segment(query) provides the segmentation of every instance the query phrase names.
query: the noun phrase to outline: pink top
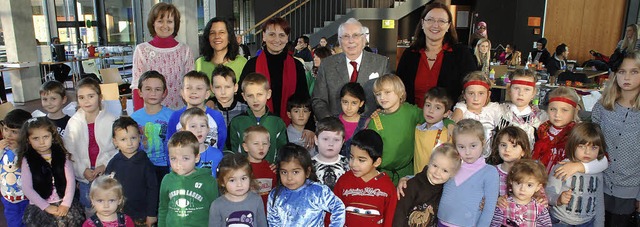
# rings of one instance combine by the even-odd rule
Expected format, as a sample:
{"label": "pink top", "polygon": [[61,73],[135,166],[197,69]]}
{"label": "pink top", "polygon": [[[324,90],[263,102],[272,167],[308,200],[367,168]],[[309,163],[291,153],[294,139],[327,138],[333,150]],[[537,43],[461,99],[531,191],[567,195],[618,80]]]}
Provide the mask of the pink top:
{"label": "pink top", "polygon": [[153,46],[159,48],[171,48],[176,46],[180,43],[178,43],[173,36],[170,36],[165,38],[161,38],[157,36],[155,36],[149,43]]}
{"label": "pink top", "polygon": [[[125,227],[135,227],[135,225],[133,221],[129,216],[125,214]],[[108,222],[102,222],[103,226],[106,227],[119,227],[117,219],[116,220]],[[83,224],[82,227],[97,227],[89,217]]]}
{"label": "pink top", "polygon": [[95,167],[97,157],[100,151],[99,145],[97,143],[95,136],[95,123],[89,123],[88,126],[89,143],[88,148],[89,153],[90,165],[91,167]]}
{"label": "pink top", "polygon": [[499,179],[499,194],[500,196],[505,195],[507,195],[507,186],[506,182],[508,174],[508,172],[503,171],[502,168],[502,164],[496,165],[496,167],[498,171]]}
{"label": "pink top", "polygon": [[[50,204],[61,201],[54,186],[52,189],[52,193],[50,197],[46,199],[42,198],[33,188],[32,175],[30,171],[29,165],[25,157],[22,161],[22,188],[25,195],[29,200],[29,203],[34,205],[43,210],[47,208]],[[65,172],[66,184],[64,195],[61,205],[68,207],[70,207],[74,196],[75,190],[75,183],[76,183],[72,165],[70,161],[66,160],[64,168]]]}
{"label": "pink top", "polygon": [[[136,45],[133,57],[133,65],[131,85],[131,89],[137,89],[140,76],[145,72],[151,70],[155,70],[165,76],[168,94],[161,104],[175,110],[184,106],[180,93],[182,78],[186,73],[194,69],[194,60],[193,55],[189,46],[183,43],[179,43],[175,46],[168,48],[159,48],[147,42]],[[157,42],[163,44],[170,41],[165,40],[165,42]]]}
{"label": "pink top", "polygon": [[358,125],[358,122],[350,122],[346,121],[343,117],[343,114],[340,114],[339,117],[340,120],[344,126],[345,132],[345,140],[347,140],[351,138],[354,132]]}
{"label": "pink top", "polygon": [[461,185],[465,181],[474,174],[481,169],[486,165],[484,157],[480,157],[478,160],[473,163],[470,164],[465,162],[462,162],[460,169],[454,178],[456,185],[457,186]]}

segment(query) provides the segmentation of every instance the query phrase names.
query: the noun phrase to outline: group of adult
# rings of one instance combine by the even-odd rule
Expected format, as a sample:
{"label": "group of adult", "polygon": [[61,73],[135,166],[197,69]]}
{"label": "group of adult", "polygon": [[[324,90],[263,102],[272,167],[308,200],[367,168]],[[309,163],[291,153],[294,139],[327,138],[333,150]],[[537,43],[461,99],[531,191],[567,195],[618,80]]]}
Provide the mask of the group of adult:
{"label": "group of adult", "polygon": [[[341,111],[339,94],[341,87],[349,82],[358,82],[364,87],[367,95],[365,114],[372,112],[377,108],[373,91],[373,79],[391,72],[388,58],[374,53],[363,51],[367,43],[365,27],[357,20],[352,18],[341,24],[338,30],[338,44],[343,52],[332,55],[329,47],[319,47],[314,50],[314,55],[320,55],[323,59],[321,64],[316,64],[314,85],[309,88],[303,64],[295,59],[289,51],[285,49],[291,30],[287,21],[282,18],[271,18],[262,25],[264,46],[262,51],[258,56],[248,60],[239,53],[239,44],[235,37],[232,25],[226,20],[216,17],[208,22],[200,41],[200,57],[194,61],[189,46],[176,40],[180,23],[180,12],[170,3],[157,3],[150,11],[147,26],[153,37],[151,41],[139,44],[136,48],[134,54],[132,87],[134,91],[134,106],[139,109],[143,104],[137,93],[137,81],[141,74],[149,70],[156,70],[166,77],[168,90],[163,104],[175,110],[184,106],[180,94],[180,85],[182,76],[193,69],[200,71],[210,76],[214,68],[220,65],[228,66],[236,73],[238,84],[242,83],[243,78],[249,73],[256,72],[263,74],[268,78],[272,92],[269,110],[287,121],[286,108],[286,100],[291,94],[310,97],[316,119],[338,115]],[[471,54],[464,45],[458,44],[457,34],[451,23],[452,15],[446,5],[439,3],[431,3],[423,11],[415,32],[416,40],[402,56],[398,65],[397,75],[402,78],[407,90],[407,101],[414,104],[422,102],[422,97],[429,88],[438,86],[447,88],[451,97],[455,99],[462,92],[462,78],[469,72],[475,70],[474,61]]]}

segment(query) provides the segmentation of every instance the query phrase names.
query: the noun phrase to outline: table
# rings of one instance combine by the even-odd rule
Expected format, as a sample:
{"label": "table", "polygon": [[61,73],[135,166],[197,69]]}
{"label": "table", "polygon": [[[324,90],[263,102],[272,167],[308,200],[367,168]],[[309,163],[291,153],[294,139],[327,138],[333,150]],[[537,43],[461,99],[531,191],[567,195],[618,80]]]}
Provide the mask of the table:
{"label": "table", "polygon": [[[73,57],[73,58],[64,61],[46,62],[40,62],[41,67],[43,75],[42,81],[43,83],[50,80],[52,80],[55,78],[50,78],[46,76],[51,70],[51,65],[55,65],[59,64],[70,63],[71,67],[72,75],[72,81],[74,88],[77,81],[81,80],[80,64],[82,61],[94,59],[101,59],[105,57],[95,57],[81,58],[77,58]],[[47,70],[48,67],[48,72]]]}

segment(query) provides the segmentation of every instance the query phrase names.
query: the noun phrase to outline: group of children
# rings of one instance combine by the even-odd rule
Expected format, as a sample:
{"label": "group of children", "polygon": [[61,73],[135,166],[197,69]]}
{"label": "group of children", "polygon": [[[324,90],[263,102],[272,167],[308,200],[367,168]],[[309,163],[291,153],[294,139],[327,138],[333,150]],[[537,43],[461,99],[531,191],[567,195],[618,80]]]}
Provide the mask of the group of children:
{"label": "group of children", "polygon": [[[391,73],[378,78],[372,86],[380,109],[369,117],[362,115],[365,99],[364,89],[357,83],[347,83],[340,92],[342,114],[316,121],[315,147],[303,147],[302,132],[309,121],[314,121],[309,101],[290,96],[287,106],[290,125],[271,113],[266,105],[271,93],[268,80],[259,73],[248,74],[241,85],[243,102],[221,87],[237,89],[236,76],[227,67],[219,66],[209,79],[205,74],[193,71],[183,76],[181,94],[187,107],[174,111],[160,105],[167,92],[164,76],[152,70],[141,75],[138,88],[146,106],[129,116],[117,117],[102,109],[100,85],[93,79],[81,79],[76,89],[79,110],[70,118],[61,112],[66,99],[64,87],[56,81],[45,82],[40,92],[43,107],[48,113],[46,117],[33,118],[25,110],[15,109],[4,118],[0,174],[4,214],[10,226],[136,226],[225,226],[239,224],[254,226],[534,226],[604,226],[605,213],[614,219],[629,218],[635,209],[635,198],[640,190],[635,171],[638,167],[632,154],[632,149],[638,146],[638,126],[640,54],[635,53],[625,58],[620,68],[611,78],[602,98],[593,109],[593,123],[581,122],[577,116],[579,98],[572,88],[560,87],[550,92],[547,112],[530,104],[536,93],[536,75],[517,69],[511,76],[508,91],[511,102],[502,104],[489,102],[491,81],[478,72],[470,73],[463,81],[462,101],[454,105],[443,88],[430,88],[419,107],[405,103],[405,89],[401,79]],[[215,110],[205,105],[211,90],[214,94]],[[623,132],[623,125],[633,130]]]}

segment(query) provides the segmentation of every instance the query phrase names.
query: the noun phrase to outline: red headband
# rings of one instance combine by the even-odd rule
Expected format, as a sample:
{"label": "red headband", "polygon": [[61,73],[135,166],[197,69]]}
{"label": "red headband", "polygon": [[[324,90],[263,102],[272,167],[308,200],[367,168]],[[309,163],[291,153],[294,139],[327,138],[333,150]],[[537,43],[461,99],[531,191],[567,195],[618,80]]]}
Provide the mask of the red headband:
{"label": "red headband", "polygon": [[522,80],[511,80],[511,85],[512,85],[516,84],[529,86],[534,87],[536,86],[536,83],[534,82]]}
{"label": "red headband", "polygon": [[463,89],[465,89],[470,86],[473,85],[479,85],[484,87],[488,89],[490,89],[490,85],[487,83],[483,81],[479,80],[471,80],[463,85]]}
{"label": "red headband", "polygon": [[553,97],[555,98],[550,98],[549,103],[556,101],[563,102],[564,102],[571,105],[575,108],[577,106],[576,102],[575,102],[572,100],[567,98],[561,97]]}

